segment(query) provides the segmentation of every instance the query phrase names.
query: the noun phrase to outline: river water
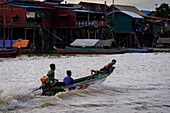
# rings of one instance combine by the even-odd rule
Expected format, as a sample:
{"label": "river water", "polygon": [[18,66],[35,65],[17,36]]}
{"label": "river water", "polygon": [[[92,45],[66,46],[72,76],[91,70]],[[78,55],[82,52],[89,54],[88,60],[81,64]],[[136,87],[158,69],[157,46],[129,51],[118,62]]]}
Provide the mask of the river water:
{"label": "river water", "polygon": [[[88,55],[66,56],[33,56],[29,57],[25,56],[20,56],[16,58],[10,59],[0,59],[0,113],[90,113],[157,113],[170,113],[170,53],[126,53],[128,54],[108,55]],[[116,67],[113,73],[101,84],[96,85],[83,90],[79,90],[67,92],[59,93],[54,96],[41,96],[41,91],[31,92],[41,84],[39,78],[47,73],[50,64],[55,63],[57,67],[56,72],[55,70],[56,76],[61,82],[66,75],[66,70],[68,69],[72,70],[72,77],[77,78],[85,76],[90,74],[90,69],[98,69],[102,67],[113,59],[113,58],[117,60]]]}

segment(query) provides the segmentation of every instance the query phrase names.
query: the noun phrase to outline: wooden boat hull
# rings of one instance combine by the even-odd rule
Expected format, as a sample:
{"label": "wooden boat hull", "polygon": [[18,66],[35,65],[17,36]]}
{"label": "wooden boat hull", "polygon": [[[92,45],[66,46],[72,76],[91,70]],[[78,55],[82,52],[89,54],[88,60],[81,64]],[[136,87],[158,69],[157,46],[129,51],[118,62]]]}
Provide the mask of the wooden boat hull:
{"label": "wooden boat hull", "polygon": [[109,69],[111,70],[109,71],[108,72],[104,74],[102,73],[96,74],[92,76],[88,76],[77,79],[74,80],[74,84],[66,86],[62,86],[58,87],[58,86],[46,89],[42,89],[42,95],[49,96],[55,95],[55,94],[60,92],[69,91],[70,88],[74,89],[72,90],[77,90],[84,89],[90,86],[95,84],[104,82],[109,75],[113,72],[113,69]]}
{"label": "wooden boat hull", "polygon": [[13,57],[14,58],[18,55],[19,51],[20,48],[18,48],[12,51],[11,50],[9,51],[1,51],[0,54],[0,58],[4,58]]}
{"label": "wooden boat hull", "polygon": [[56,49],[56,52],[59,54],[122,54],[126,52],[125,50],[121,50],[111,49],[74,49],[76,50],[72,49]]}
{"label": "wooden boat hull", "polygon": [[170,52],[170,48],[150,48],[154,51],[152,52]]}
{"label": "wooden boat hull", "polygon": [[134,53],[132,52],[137,53],[149,53],[154,52],[150,49],[142,48],[126,48],[122,49],[129,53]]}

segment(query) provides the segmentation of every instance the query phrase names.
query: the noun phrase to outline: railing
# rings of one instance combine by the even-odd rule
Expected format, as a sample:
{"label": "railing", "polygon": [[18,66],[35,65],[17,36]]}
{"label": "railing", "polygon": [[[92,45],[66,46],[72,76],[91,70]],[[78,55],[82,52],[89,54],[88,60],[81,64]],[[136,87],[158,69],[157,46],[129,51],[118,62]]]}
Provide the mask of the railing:
{"label": "railing", "polygon": [[38,27],[40,23],[36,22],[26,22],[26,27],[29,28],[35,28],[33,27],[37,28]]}
{"label": "railing", "polygon": [[79,26],[97,26],[104,25],[106,23],[103,21],[77,21],[76,24],[77,28]]}

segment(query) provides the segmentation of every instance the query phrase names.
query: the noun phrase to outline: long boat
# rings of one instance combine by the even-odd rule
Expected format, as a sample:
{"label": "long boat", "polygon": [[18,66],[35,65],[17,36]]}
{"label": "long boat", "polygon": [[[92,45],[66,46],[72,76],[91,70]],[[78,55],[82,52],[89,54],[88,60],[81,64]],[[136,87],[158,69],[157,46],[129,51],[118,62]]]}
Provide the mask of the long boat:
{"label": "long boat", "polygon": [[154,51],[152,49],[144,48],[122,48],[122,50],[124,50],[128,53],[150,53]]}
{"label": "long boat", "polygon": [[84,89],[90,86],[90,85],[94,85],[95,84],[104,82],[109,75],[113,72],[114,68],[111,68],[108,72],[104,73],[102,73],[94,74],[93,76],[91,75],[80,78],[74,80],[74,84],[68,85],[55,86],[50,88],[42,89],[42,95],[49,96],[55,95],[55,94],[60,92],[71,91],[68,89],[72,88],[72,90],[77,90]]}
{"label": "long boat", "polygon": [[56,51],[58,54],[121,54],[126,53],[126,50],[112,49],[106,49],[92,48],[64,48],[66,49],[57,48]]}
{"label": "long boat", "polygon": [[19,53],[20,47],[18,48],[13,49],[15,50],[11,49],[6,49],[0,50],[0,58],[6,58],[11,57],[15,58]]}
{"label": "long boat", "polygon": [[112,46],[114,39],[103,40],[95,39],[76,39],[75,41],[70,44],[70,45],[65,47],[65,49],[58,48],[54,47],[54,49],[55,49],[57,53],[62,54],[121,54],[126,52],[126,50],[116,49],[118,48],[113,48]]}

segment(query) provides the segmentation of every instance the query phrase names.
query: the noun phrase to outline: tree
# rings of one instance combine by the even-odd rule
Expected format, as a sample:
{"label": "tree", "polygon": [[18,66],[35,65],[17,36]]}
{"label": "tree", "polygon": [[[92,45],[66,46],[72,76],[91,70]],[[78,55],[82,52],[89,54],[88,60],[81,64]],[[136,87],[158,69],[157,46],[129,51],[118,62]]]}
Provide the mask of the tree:
{"label": "tree", "polygon": [[156,9],[156,16],[159,17],[166,18],[170,18],[170,6],[168,4],[164,3],[163,3],[157,8]]}

